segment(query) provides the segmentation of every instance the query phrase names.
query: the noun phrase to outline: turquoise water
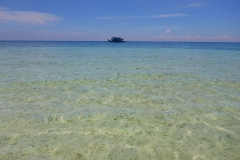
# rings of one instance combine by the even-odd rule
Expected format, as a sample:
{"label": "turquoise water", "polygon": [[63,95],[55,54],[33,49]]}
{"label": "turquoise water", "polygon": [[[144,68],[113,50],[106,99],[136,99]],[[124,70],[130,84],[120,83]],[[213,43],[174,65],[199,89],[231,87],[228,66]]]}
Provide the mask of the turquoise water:
{"label": "turquoise water", "polygon": [[0,48],[0,148],[0,159],[42,159],[240,159],[239,149],[240,145],[240,43],[193,43],[159,42],[133,42],[119,43],[97,42],[48,42],[0,41]]}

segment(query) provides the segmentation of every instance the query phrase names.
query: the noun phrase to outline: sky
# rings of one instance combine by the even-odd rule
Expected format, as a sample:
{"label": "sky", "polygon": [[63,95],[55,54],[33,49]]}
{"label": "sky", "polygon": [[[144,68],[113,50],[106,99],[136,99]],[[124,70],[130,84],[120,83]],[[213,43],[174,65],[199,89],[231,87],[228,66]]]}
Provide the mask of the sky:
{"label": "sky", "polygon": [[30,40],[85,41],[106,41],[113,36],[121,36],[127,41],[170,41],[203,42],[240,42],[240,0],[0,0],[0,40]]}

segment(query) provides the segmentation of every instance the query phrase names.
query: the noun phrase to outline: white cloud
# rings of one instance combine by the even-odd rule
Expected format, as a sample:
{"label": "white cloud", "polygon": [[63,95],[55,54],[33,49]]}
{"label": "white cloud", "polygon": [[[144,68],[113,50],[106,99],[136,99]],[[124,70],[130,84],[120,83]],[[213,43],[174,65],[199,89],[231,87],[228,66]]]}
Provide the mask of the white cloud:
{"label": "white cloud", "polygon": [[116,16],[105,16],[101,17],[97,17],[98,19],[111,20],[123,20],[128,19],[130,18]]}
{"label": "white cloud", "polygon": [[176,14],[163,14],[159,15],[147,16],[109,16],[97,17],[98,19],[113,20],[125,20],[129,19],[142,18],[164,18],[179,17],[187,17],[192,15],[189,15],[180,13]]}
{"label": "white cloud", "polygon": [[202,3],[192,3],[190,4],[186,7],[192,8],[199,7],[203,5]]}
{"label": "white cloud", "polygon": [[63,19],[62,18],[58,16],[52,14],[39,12],[20,11],[13,11],[6,9],[8,8],[0,7],[0,21],[3,22],[16,22],[21,24],[34,25],[40,25],[51,24],[59,21]]}
{"label": "white cloud", "polygon": [[190,15],[179,13],[177,14],[163,14],[155,16],[152,17],[155,18],[164,18],[177,17],[185,17],[190,16]]}
{"label": "white cloud", "polygon": [[170,33],[172,29],[167,29],[165,32],[169,34]]}
{"label": "white cloud", "polygon": [[[134,27],[135,28],[131,27],[124,27],[124,28],[128,29],[141,30],[149,31],[154,30],[158,30],[167,29],[165,30],[171,29],[169,30],[178,29],[181,27],[171,26],[146,26],[144,27],[136,27],[138,28]],[[122,28],[123,27],[118,27],[118,28]],[[167,32],[166,30],[165,32]]]}
{"label": "white cloud", "polygon": [[165,32],[169,34],[173,29],[179,29],[179,27],[163,27],[168,29],[165,31]]}

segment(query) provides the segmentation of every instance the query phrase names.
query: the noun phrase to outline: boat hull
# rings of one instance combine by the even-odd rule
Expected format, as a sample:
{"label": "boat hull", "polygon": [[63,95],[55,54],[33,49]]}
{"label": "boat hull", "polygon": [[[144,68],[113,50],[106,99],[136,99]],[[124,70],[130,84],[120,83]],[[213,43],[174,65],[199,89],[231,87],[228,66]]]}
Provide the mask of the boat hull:
{"label": "boat hull", "polygon": [[124,41],[117,41],[109,40],[108,38],[108,42],[126,42]]}

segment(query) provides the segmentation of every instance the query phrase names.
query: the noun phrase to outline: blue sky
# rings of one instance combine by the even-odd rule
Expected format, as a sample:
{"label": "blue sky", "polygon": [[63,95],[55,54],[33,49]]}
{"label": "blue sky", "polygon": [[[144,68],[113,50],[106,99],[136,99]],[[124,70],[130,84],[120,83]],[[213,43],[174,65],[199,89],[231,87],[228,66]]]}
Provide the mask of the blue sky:
{"label": "blue sky", "polygon": [[240,42],[240,0],[101,0],[33,0],[0,0],[0,40],[56,40],[105,41],[113,36],[122,36],[127,41],[199,41]]}

